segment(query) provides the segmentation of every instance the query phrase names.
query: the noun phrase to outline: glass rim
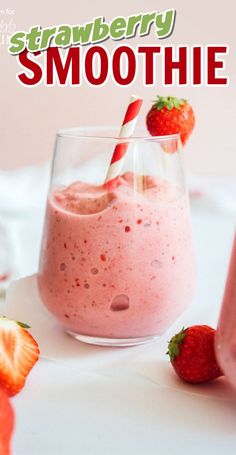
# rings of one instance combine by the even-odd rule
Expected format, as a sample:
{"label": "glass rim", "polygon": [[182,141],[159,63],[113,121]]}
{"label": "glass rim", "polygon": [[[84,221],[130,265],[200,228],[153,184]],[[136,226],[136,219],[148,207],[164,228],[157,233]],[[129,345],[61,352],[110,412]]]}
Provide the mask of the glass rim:
{"label": "glass rim", "polygon": [[56,137],[63,138],[68,138],[92,140],[101,140],[125,142],[129,141],[130,142],[163,142],[180,141],[180,137],[179,133],[169,135],[155,136],[136,135],[129,137],[125,137],[121,138],[117,135],[105,134],[105,132],[111,132],[115,130],[117,131],[119,127],[111,126],[106,127],[100,126],[86,126],[84,127],[62,128],[56,133]]}

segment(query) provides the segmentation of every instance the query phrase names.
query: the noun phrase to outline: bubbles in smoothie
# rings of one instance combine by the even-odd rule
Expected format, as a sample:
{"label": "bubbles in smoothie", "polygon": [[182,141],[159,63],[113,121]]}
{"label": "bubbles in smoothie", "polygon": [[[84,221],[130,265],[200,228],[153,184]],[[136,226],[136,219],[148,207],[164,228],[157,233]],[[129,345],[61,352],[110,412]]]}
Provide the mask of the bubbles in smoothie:
{"label": "bubbles in smoothie", "polygon": [[158,260],[154,260],[151,262],[151,266],[157,269],[161,268],[162,266],[162,262]]}
{"label": "bubbles in smoothie", "polygon": [[91,269],[91,274],[95,275],[98,274],[98,269],[94,267]]}
{"label": "bubbles in smoothie", "polygon": [[144,222],[144,226],[147,227],[151,226],[152,222],[151,218],[146,218]]}
{"label": "bubbles in smoothie", "polygon": [[111,311],[120,311],[127,310],[129,307],[129,298],[128,296],[124,294],[120,294],[120,295],[115,296],[112,301],[110,308]]}

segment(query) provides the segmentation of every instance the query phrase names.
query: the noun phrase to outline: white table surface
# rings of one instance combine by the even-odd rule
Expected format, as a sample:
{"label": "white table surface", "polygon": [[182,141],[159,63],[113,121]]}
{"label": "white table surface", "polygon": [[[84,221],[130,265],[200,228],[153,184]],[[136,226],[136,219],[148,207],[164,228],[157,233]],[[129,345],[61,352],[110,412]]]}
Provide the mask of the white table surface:
{"label": "white table surface", "polygon": [[[206,323],[216,326],[234,229],[233,217],[221,211],[200,208],[196,205],[193,210],[194,237],[197,257],[198,281],[196,297],[191,307],[164,336],[154,343],[140,347],[115,349],[86,346],[65,336],[50,316],[38,304],[34,277],[14,282],[9,291],[7,303],[1,303],[2,313],[24,319],[28,315],[27,322],[32,324],[32,332],[39,341],[43,357],[33,370],[23,391],[13,399],[16,416],[16,426],[13,443],[13,455],[154,455],[217,454],[232,455],[236,453],[236,392],[232,391],[223,379],[204,386],[188,386],[179,381],[172,371],[165,353],[167,341],[174,332],[182,327],[194,323]],[[65,340],[66,348],[60,349]]]}

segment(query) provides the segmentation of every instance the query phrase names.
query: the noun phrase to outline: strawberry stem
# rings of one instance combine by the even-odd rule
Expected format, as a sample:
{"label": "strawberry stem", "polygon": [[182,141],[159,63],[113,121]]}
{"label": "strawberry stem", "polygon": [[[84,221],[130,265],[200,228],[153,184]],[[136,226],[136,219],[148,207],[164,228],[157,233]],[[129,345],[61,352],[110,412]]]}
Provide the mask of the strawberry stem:
{"label": "strawberry stem", "polygon": [[153,105],[157,110],[161,110],[164,106],[165,107],[169,110],[171,110],[174,108],[180,109],[181,105],[183,105],[187,103],[187,100],[185,99],[174,97],[171,96],[165,97],[157,95],[157,99],[155,101],[154,99]]}

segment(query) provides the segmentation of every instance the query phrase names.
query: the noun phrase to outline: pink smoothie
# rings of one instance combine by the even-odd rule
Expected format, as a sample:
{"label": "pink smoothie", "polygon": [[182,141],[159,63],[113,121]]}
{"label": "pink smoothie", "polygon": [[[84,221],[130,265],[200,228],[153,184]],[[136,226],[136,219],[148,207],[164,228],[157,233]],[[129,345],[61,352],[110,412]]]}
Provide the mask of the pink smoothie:
{"label": "pink smoothie", "polygon": [[220,317],[216,337],[216,354],[222,370],[232,385],[236,386],[236,233],[234,242],[228,274]]}
{"label": "pink smoothie", "polygon": [[162,334],[165,330],[182,312],[190,302],[193,294],[195,273],[188,199],[187,195],[175,186],[164,181],[145,177],[145,192],[134,193],[132,173],[127,173],[121,177],[117,189],[110,194],[100,187],[77,182],[66,188],[55,191],[49,195],[41,255],[38,283],[41,296],[45,305],[68,330],[84,335],[113,338],[143,337]]}

